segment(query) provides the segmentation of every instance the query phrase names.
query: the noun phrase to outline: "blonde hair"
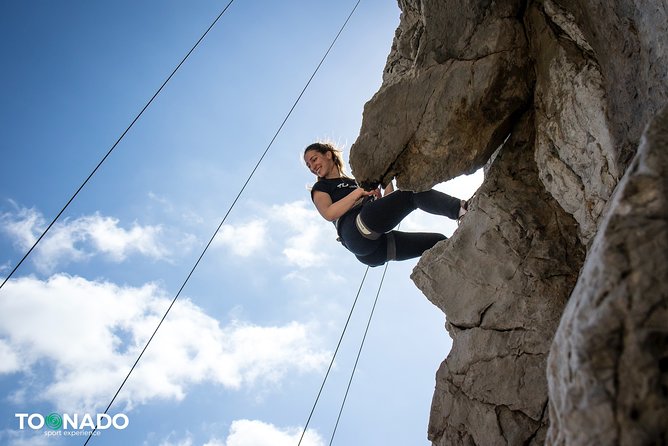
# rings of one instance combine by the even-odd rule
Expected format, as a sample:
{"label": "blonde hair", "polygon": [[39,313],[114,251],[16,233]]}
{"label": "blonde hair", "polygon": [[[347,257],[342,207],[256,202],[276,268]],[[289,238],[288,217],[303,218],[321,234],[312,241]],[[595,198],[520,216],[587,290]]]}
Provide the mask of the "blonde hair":
{"label": "blonde hair", "polygon": [[306,155],[306,153],[313,150],[318,152],[324,155],[328,152],[332,154],[332,158],[336,167],[339,171],[340,175],[344,177],[348,177],[345,171],[345,163],[344,163],[342,151],[336,148],[333,144],[329,143],[321,142],[315,142],[306,147],[303,154]]}

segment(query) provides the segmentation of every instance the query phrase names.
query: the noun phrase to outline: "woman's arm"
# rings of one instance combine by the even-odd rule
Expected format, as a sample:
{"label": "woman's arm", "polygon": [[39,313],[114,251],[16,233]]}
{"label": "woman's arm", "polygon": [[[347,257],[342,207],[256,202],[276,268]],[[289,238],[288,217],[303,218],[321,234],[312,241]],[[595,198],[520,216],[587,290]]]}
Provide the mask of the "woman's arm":
{"label": "woman's arm", "polygon": [[361,188],[357,188],[339,201],[332,203],[331,197],[327,193],[320,191],[313,192],[313,201],[318,211],[322,217],[328,221],[334,221],[339,218],[352,208],[356,201],[363,197],[375,193],[372,191],[366,191]]}

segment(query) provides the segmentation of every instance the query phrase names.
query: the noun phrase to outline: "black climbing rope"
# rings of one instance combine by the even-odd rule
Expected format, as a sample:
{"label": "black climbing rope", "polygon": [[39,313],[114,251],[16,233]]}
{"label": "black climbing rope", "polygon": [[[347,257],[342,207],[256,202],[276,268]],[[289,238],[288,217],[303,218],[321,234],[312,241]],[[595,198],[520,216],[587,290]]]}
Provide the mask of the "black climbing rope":
{"label": "black climbing rope", "polygon": [[[311,409],[308,417],[303,429],[297,446],[301,445],[326,383],[340,347],[364,284],[370,267],[367,267],[352,305],[338,341],[337,345]],[[339,424],[340,420],[351,386],[352,382],[370,326],[380,294],[388,267],[386,262],[383,272],[369,317],[367,323],[357,354],[339,411],[329,444],[331,446]]]}
{"label": "black climbing rope", "polygon": [[[388,266],[386,262],[373,305],[367,323],[362,340],[360,344],[355,362],[352,369],[350,378],[342,401],[333,432],[331,436],[329,445],[331,445],[335,435],[347,398],[365,341],[384,281]],[[364,284],[369,268],[367,267],[356,296],[343,329],[336,348],[333,355],[314,402],[297,446],[300,446],[317,405],[333,364],[352,315],[362,288]]]}
{"label": "black climbing rope", "polygon": [[367,276],[370,267],[367,266],[359,287],[340,336],[335,350],[315,399],[299,440],[298,446],[300,446],[311,420],[323,390],[326,383],[335,360],[348,326]]}
{"label": "black climbing rope", "polygon": [[358,351],[356,359],[352,369],[345,393],[340,408],[334,428],[330,438],[329,445],[330,446],[332,445],[341,417],[351,386],[352,382],[361,354],[376,307],[388,267],[388,263],[386,263],[384,269],[374,301],[360,345]]}

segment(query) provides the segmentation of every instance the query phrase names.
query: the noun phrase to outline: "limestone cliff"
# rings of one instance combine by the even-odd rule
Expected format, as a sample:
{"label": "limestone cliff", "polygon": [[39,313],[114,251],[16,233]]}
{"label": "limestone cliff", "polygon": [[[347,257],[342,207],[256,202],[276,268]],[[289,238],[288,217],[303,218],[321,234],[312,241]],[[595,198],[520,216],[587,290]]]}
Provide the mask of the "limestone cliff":
{"label": "limestone cliff", "polygon": [[362,181],[386,181],[395,176],[400,188],[418,190],[486,166],[485,182],[471,201],[471,210],[453,236],[424,255],[411,277],[428,298],[445,313],[453,348],[437,372],[428,436],[434,445],[605,445],[668,444],[668,173],[668,67],[668,5],[665,0],[399,0],[402,14],[384,73],[383,86],[365,107],[362,129],[350,152],[353,174]]}

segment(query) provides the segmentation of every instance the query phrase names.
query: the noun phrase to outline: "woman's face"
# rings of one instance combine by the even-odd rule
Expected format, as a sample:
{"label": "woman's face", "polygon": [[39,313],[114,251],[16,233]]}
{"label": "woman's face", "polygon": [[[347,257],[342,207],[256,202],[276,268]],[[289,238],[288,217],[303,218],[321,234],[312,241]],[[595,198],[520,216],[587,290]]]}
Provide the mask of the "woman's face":
{"label": "woman's face", "polygon": [[331,152],[321,153],[316,150],[310,150],[305,153],[304,158],[307,168],[315,175],[320,178],[334,178],[340,176],[333,159]]}

